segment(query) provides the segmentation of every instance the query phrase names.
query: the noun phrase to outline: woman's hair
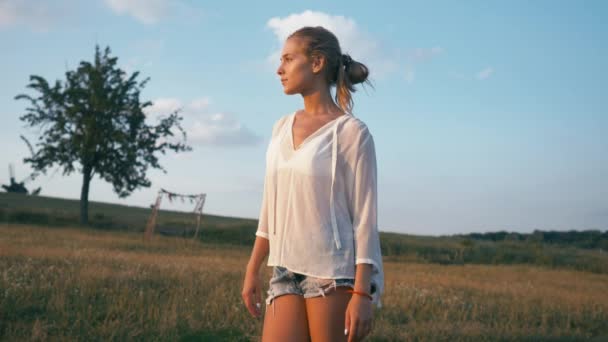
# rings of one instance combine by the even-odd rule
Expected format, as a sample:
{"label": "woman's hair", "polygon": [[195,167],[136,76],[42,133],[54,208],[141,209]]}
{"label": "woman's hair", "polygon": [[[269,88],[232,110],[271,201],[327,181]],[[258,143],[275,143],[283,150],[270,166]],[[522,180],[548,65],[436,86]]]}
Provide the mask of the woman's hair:
{"label": "woman's hair", "polygon": [[342,53],[337,37],[330,31],[320,26],[314,27],[304,27],[299,29],[291,34],[288,39],[293,37],[301,39],[304,45],[304,51],[308,58],[316,57],[320,55],[324,56],[326,62],[324,72],[325,78],[329,86],[336,86],[335,102],[347,113],[351,113],[354,105],[351,93],[356,91],[354,85],[365,82],[373,87],[371,83],[368,79],[369,69],[363,64],[354,60],[347,54]]}

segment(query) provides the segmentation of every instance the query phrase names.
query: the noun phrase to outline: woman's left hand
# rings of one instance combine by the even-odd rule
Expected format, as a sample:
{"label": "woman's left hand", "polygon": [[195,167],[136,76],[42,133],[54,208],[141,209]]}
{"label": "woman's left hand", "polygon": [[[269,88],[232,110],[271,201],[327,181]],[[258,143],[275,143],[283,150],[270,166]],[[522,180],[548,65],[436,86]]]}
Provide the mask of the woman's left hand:
{"label": "woman's left hand", "polygon": [[348,336],[348,342],[360,341],[371,332],[372,327],[373,313],[372,303],[370,299],[366,297],[357,294],[353,294],[346,309],[345,326],[345,332]]}

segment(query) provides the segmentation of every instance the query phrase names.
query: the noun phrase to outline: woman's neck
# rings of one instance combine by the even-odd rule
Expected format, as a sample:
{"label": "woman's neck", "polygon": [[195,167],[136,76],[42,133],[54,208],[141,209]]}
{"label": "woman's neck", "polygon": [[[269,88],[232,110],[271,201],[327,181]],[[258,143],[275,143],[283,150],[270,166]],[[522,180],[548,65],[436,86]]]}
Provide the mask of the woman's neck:
{"label": "woman's neck", "polygon": [[343,112],[334,102],[332,98],[328,87],[326,90],[314,90],[306,94],[302,94],[304,102],[304,110],[307,114],[312,116],[333,114],[336,115],[342,114]]}

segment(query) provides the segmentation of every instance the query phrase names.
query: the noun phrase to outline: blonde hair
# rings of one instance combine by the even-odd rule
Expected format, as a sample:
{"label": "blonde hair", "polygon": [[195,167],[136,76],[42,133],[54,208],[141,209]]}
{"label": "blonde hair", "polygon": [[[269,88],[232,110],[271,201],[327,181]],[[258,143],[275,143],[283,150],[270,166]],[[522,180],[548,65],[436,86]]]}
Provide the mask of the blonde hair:
{"label": "blonde hair", "polygon": [[303,40],[305,53],[309,58],[317,57],[321,55],[325,58],[325,68],[324,73],[326,82],[330,87],[336,85],[335,102],[346,112],[351,114],[354,104],[351,93],[356,92],[354,85],[364,82],[374,87],[368,79],[369,73],[369,69],[363,64],[354,60],[347,54],[343,55],[337,38],[333,33],[321,26],[315,27],[303,27],[292,33],[288,38],[298,38]]}

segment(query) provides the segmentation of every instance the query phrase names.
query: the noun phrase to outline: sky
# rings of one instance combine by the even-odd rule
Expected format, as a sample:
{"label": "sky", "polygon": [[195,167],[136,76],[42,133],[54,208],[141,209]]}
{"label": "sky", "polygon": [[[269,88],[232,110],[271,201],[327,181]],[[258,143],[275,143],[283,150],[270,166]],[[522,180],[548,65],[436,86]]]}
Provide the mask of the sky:
{"label": "sky", "polygon": [[[13,98],[20,93],[36,94],[26,88],[30,75],[39,75],[50,81],[63,80],[67,70],[75,69],[81,60],[92,60],[96,44],[103,48],[109,46],[121,69],[150,78],[140,97],[155,104],[146,111],[149,122],[180,107],[192,152],[162,156],[160,162],[168,173],[155,170],[147,172],[153,186],[136,190],[130,197],[120,199],[109,184],[95,177],[91,184],[89,200],[140,206],[152,204],[160,187],[177,193],[207,193],[203,213],[257,219],[261,205],[266,151],[274,121],[304,106],[301,95],[284,95],[276,70],[284,38],[299,27],[322,25],[336,34],[345,53],[368,66],[374,87],[359,88],[354,95],[354,114],[367,125],[375,140],[378,172],[378,228],[382,231],[422,235],[441,235],[504,230],[508,231],[608,229],[608,108],[605,83],[608,76],[608,2],[602,1],[463,1],[375,1],[371,2],[323,1],[290,2],[129,0],[56,1],[0,0],[0,118],[1,165],[0,183],[8,183],[8,164],[13,163],[18,182],[33,171],[22,160],[30,154],[20,134],[35,142],[38,133],[19,119],[28,104]],[[79,199],[82,178],[78,173],[65,176],[56,167],[25,185],[31,189],[42,186],[41,195]],[[163,202],[163,208],[189,211],[193,205]]]}

